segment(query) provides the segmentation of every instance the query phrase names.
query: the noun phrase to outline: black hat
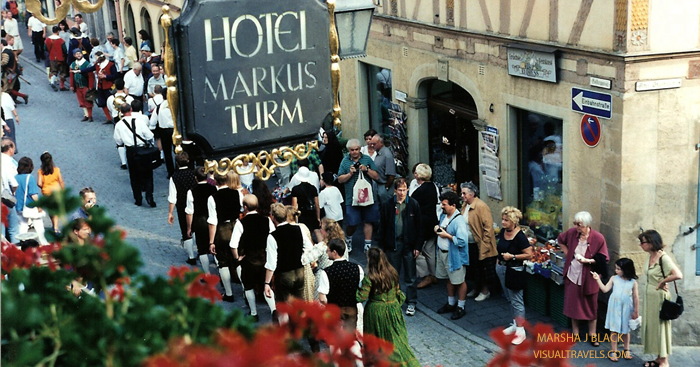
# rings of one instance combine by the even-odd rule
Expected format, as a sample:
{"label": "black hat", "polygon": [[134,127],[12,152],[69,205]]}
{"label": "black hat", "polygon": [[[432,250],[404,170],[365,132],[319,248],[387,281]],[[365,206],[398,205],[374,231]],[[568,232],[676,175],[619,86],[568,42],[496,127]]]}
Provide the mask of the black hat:
{"label": "black hat", "polygon": [[75,27],[72,27],[70,30],[70,31],[73,35],[77,37],[77,36],[81,36],[82,34],[79,28]]}

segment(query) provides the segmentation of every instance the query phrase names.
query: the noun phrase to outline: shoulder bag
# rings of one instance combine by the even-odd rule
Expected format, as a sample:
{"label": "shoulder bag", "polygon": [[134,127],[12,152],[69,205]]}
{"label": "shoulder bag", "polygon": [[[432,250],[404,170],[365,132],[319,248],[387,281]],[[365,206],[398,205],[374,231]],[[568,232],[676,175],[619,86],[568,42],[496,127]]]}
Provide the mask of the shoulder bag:
{"label": "shoulder bag", "polygon": [[44,213],[39,211],[39,208],[35,207],[31,207],[31,208],[27,206],[28,188],[28,184],[31,177],[27,174],[27,180],[25,185],[24,200],[24,206],[22,212],[22,216],[27,219],[37,219],[43,217]]}
{"label": "shoulder bag", "polygon": [[[683,298],[679,295],[675,279],[674,282],[674,286],[677,296],[676,302],[668,300],[664,300],[661,307],[659,316],[661,320],[675,320],[683,313],[684,309]],[[662,275],[665,280],[666,277],[663,268],[662,262],[663,254],[659,261],[659,266],[661,267]]]}
{"label": "shoulder bag", "polygon": [[[144,169],[152,170],[161,166],[162,162],[160,158],[160,150],[150,142],[135,133],[135,118],[130,119],[132,123],[131,127],[125,120],[124,123],[132,132],[134,141],[134,148],[136,151],[134,159],[136,165]],[[145,146],[138,146],[136,140],[137,138],[143,142]]]}

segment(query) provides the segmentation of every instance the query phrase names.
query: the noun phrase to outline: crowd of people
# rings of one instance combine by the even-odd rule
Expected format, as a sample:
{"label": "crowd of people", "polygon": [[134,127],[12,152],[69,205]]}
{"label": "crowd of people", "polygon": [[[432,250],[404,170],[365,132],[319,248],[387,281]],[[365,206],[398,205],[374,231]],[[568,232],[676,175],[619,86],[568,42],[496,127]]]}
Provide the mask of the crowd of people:
{"label": "crowd of people", "polygon": [[[187,263],[209,273],[212,258],[216,264],[223,288],[222,301],[234,302],[234,284],[240,284],[252,317],[258,319],[256,298],[264,297],[274,320],[283,321],[283,315],[277,315],[275,302],[287,302],[291,297],[340,306],[345,329],[363,331],[394,342],[393,361],[410,367],[419,365],[408,345],[401,305],[406,302],[406,316],[415,316],[419,290],[445,280],[447,300],[437,313],[449,313],[452,321],[466,316],[466,298],[486,302],[493,292],[501,292],[511,305],[512,324],[503,332],[513,335],[513,345],[525,341],[523,288],[524,261],[532,258],[533,250],[521,226],[522,212],[511,205],[501,209],[501,228],[496,236],[491,208],[479,198],[479,188],[472,182],[462,183],[459,193],[441,189],[431,181],[433,169],[425,162],[414,165],[412,182],[397,175],[394,157],[381,134],[371,129],[364,134],[364,147],[358,139],[348,139],[344,152],[335,131],[322,131],[322,150],[276,171],[278,189],[271,191],[267,183],[251,174],[208,174],[202,166],[196,169],[186,152],[171,156],[173,123],[159,57],[153,57],[149,33],[141,31],[140,57],[129,36],[124,38],[124,45],[110,33],[106,42],[88,38],[87,27],[78,14],[70,26],[63,20],[46,38],[46,26],[33,17],[27,23],[37,62],[48,61],[50,86],[56,91],[73,90],[85,121],[92,122],[94,103],[103,110],[107,124],[114,125],[114,136],[122,169],[128,170],[135,204],[141,207],[144,191],[147,204],[154,208],[152,162],[142,162],[141,149],[156,141],[169,178],[167,223],[174,224],[176,213],[181,241],[187,253]],[[612,291],[605,327],[620,336],[611,346],[617,352],[617,340],[623,340],[624,352],[618,355],[629,360],[630,322],[643,314],[642,331],[645,352],[659,357],[644,364],[648,367],[667,366],[671,347],[671,323],[655,314],[663,301],[670,298],[667,284],[683,277],[679,269],[664,251],[660,234],[650,229],[639,236],[640,247],[650,255],[645,265],[646,287],[643,291],[645,310],[640,312],[637,278],[632,260],[621,257],[615,264],[615,275],[603,284],[609,256],[604,236],[590,227],[593,219],[588,212],[576,213],[572,228],[560,234],[557,240],[565,254],[563,314],[572,319],[572,332],[578,335],[582,323],[587,323],[590,344],[597,348],[598,293]],[[37,176],[30,156],[14,160],[17,153],[15,128],[20,119],[15,109],[16,98],[29,99],[19,91],[18,55],[23,51],[14,13],[3,9],[4,25],[2,60],[3,80],[2,198],[4,204],[12,209],[2,235],[15,244],[32,228],[40,244],[47,244],[42,210],[28,205],[42,196],[65,187],[62,175],[48,151],[41,155]],[[71,215],[73,236],[81,243],[89,237],[89,209],[97,202],[94,190],[85,187],[80,193],[84,205]],[[347,260],[353,248],[352,235],[361,226],[363,242],[359,246],[367,255],[367,269]],[[91,289],[77,280],[72,288],[75,294]],[[51,218],[52,231],[61,232],[60,218]]]}

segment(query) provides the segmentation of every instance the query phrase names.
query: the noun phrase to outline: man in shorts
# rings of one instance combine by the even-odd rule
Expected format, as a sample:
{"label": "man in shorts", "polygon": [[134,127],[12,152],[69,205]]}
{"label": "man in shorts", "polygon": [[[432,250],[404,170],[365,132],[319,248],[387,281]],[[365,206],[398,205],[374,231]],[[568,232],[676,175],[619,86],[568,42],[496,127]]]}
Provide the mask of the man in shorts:
{"label": "man in shorts", "polygon": [[364,245],[365,251],[371,247],[371,243],[373,227],[372,224],[379,220],[379,207],[376,193],[372,193],[374,200],[374,204],[367,206],[353,206],[353,188],[359,176],[359,171],[363,172],[364,177],[372,186],[373,180],[378,179],[379,175],[372,160],[368,155],[362,154],[360,144],[357,139],[350,139],[346,146],[349,152],[348,156],[344,157],[340,165],[338,175],[338,182],[345,185],[346,200],[346,216],[347,234],[346,241],[349,253],[352,249],[351,242],[352,235],[359,224],[364,223],[364,233],[365,241]]}
{"label": "man in shorts", "polygon": [[[450,190],[440,196],[442,212],[438,225],[433,228],[438,237],[437,242],[438,251],[437,252],[436,277],[440,279],[448,279],[447,286],[448,302],[437,311],[440,314],[452,312],[451,320],[461,319],[465,314],[465,305],[467,290],[467,285],[465,281],[466,268],[469,264],[468,243],[468,228],[466,222],[461,218],[458,208],[460,201],[459,196]],[[454,298],[457,292],[458,301]]]}

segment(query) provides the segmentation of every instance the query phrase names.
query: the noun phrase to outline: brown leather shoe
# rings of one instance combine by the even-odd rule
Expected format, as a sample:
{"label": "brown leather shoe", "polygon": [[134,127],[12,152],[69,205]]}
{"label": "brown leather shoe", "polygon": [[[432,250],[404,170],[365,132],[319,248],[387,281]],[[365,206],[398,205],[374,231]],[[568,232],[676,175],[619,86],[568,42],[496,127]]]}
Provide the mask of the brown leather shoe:
{"label": "brown leather shoe", "polygon": [[417,288],[420,289],[425,288],[433,284],[436,284],[437,282],[437,278],[434,276],[431,275],[424,277],[422,281],[417,285]]}

